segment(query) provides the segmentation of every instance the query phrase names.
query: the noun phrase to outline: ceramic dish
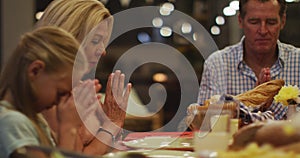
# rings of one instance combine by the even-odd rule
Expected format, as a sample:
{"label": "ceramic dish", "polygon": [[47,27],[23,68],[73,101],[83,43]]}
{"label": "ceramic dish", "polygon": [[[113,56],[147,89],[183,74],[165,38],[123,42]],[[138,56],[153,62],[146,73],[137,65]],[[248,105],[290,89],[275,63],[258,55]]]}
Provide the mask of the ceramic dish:
{"label": "ceramic dish", "polygon": [[192,138],[175,137],[159,136],[156,136],[152,137],[147,137],[140,139],[128,141],[122,143],[128,147],[138,149],[165,149],[183,150],[192,151],[193,149],[193,147],[192,142],[193,142]]}
{"label": "ceramic dish", "polygon": [[196,158],[196,156],[194,152],[189,151],[185,151],[167,150],[132,150],[130,151],[122,151],[113,153],[109,153],[103,156],[103,158],[113,158],[117,157],[134,158],[144,158],[142,157],[149,158],[175,158],[173,157],[180,158]]}

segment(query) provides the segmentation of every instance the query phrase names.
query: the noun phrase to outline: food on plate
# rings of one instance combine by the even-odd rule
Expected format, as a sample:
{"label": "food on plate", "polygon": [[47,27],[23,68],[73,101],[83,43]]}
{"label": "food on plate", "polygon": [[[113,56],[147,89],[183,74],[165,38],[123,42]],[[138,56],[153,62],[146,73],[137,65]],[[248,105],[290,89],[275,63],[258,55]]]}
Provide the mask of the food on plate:
{"label": "food on plate", "polygon": [[230,150],[238,150],[242,149],[248,145],[252,143],[256,143],[258,146],[262,146],[267,144],[270,145],[275,148],[279,148],[283,149],[287,151],[296,151],[300,153],[300,135],[299,128],[300,126],[289,121],[269,121],[269,122],[262,123],[264,122],[254,123],[249,125],[241,128],[239,131],[234,134],[233,138],[233,142],[229,147]]}
{"label": "food on plate", "polygon": [[300,142],[300,133],[297,131],[300,131],[295,128],[298,128],[294,126],[288,121],[272,121],[271,123],[267,123],[261,128],[256,133],[254,141],[258,143],[258,145],[266,144],[270,144],[275,147],[277,147],[287,145],[293,143]]}
{"label": "food on plate", "polygon": [[229,149],[234,150],[238,150],[242,149],[254,141],[255,137],[256,134],[259,129],[262,128],[265,123],[259,122],[255,123],[253,123],[243,127],[238,130],[233,136],[233,142],[229,147]]}
{"label": "food on plate", "polygon": [[300,153],[300,142],[295,142],[297,143],[293,143],[276,148],[283,151],[287,151],[287,152],[291,151],[296,153]]}
{"label": "food on plate", "polygon": [[218,154],[218,158],[291,158],[300,157],[300,154],[297,153],[292,151],[288,151],[273,149],[275,148],[269,145],[258,146],[256,143],[250,143],[250,144],[246,146],[243,150],[235,151],[220,151]]}
{"label": "food on plate", "polygon": [[255,107],[264,104],[261,108],[266,109],[270,106],[273,100],[273,98],[279,91],[284,85],[284,80],[280,79],[275,79],[277,80],[272,80],[259,85],[253,89],[250,90],[236,96],[234,97],[237,99],[242,102],[246,105],[251,107]]}

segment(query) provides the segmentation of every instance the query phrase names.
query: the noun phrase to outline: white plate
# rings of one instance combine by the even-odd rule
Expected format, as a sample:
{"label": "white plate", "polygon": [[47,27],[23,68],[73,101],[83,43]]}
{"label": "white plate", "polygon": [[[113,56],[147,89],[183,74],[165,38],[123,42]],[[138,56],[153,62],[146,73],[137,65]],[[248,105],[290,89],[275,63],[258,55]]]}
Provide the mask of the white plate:
{"label": "white plate", "polygon": [[152,137],[147,137],[140,139],[128,141],[124,141],[123,144],[131,148],[142,149],[165,149],[184,150],[193,150],[192,139],[193,138],[175,137],[158,136],[154,136]]}
{"label": "white plate", "polygon": [[[196,154],[193,152],[189,151],[185,151],[167,150],[132,150],[128,151],[122,151],[113,153],[109,153],[105,155],[103,155],[103,158],[107,158],[124,157],[129,158],[140,157],[144,156],[148,158],[175,158],[173,157],[180,158],[196,158]],[[137,155],[138,154],[140,155]]]}

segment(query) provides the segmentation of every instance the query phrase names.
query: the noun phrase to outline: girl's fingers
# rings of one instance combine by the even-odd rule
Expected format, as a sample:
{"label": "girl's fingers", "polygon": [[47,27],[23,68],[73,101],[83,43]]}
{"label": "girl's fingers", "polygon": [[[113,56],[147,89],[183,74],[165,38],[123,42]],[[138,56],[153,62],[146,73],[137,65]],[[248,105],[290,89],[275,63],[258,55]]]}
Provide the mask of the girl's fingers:
{"label": "girl's fingers", "polygon": [[78,87],[77,86],[75,90],[74,88],[74,92],[73,92],[76,102],[80,102],[78,103],[81,104],[86,105],[91,103],[91,99],[92,100],[96,98],[95,93],[93,89],[94,89],[94,85],[93,81],[89,80],[90,81],[86,81]]}
{"label": "girl's fingers", "polygon": [[66,96],[62,96],[59,101],[58,105],[66,103],[66,102],[70,96],[64,95]]}

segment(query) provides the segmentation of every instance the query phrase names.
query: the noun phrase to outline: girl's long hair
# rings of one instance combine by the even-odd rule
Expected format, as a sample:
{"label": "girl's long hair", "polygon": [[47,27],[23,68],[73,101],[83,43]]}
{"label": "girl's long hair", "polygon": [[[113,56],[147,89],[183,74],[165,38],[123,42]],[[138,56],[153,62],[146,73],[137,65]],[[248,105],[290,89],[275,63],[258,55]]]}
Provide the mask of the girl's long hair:
{"label": "girl's long hair", "polygon": [[77,53],[79,49],[79,44],[75,38],[70,34],[62,29],[53,26],[51,27],[42,27],[24,34],[20,39],[18,44],[3,70],[0,79],[0,99],[2,100],[8,91],[12,96],[14,109],[23,113],[32,121],[36,128],[40,137],[40,144],[49,145],[50,141],[44,133],[40,126],[40,120],[34,108],[34,105],[37,99],[35,94],[39,92],[34,91],[28,78],[27,69],[32,62],[39,59],[45,63],[45,71],[48,73],[54,73],[63,70],[67,70],[71,71]]}

